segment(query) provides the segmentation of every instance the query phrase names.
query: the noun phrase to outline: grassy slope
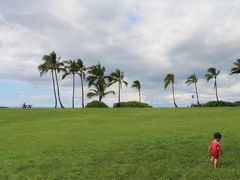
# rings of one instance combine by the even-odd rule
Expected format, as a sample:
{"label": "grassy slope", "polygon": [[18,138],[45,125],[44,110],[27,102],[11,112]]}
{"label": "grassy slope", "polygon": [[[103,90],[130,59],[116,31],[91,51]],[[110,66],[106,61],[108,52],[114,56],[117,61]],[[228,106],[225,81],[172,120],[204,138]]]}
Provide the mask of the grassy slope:
{"label": "grassy slope", "polygon": [[[240,135],[240,108],[220,108],[206,109],[202,109],[109,109],[99,110],[95,109],[79,110],[52,110],[48,109],[16,110],[12,110],[0,109],[0,179],[121,179],[194,179],[240,179],[240,143],[239,139]],[[221,168],[217,170],[212,170],[209,157],[207,154],[208,145],[212,137],[212,132],[218,130],[223,132],[222,146],[225,155],[221,157]]]}

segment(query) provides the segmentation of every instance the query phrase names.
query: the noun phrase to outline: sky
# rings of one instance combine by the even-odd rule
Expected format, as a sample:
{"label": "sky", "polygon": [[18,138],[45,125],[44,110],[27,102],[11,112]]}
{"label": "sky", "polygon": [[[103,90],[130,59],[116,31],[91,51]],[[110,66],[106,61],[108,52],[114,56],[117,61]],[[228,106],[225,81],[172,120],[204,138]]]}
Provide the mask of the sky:
{"label": "sky", "polygon": [[[240,100],[240,78],[236,75],[228,76],[234,61],[240,57],[240,0],[234,0],[229,1],[223,0],[126,0],[64,0],[60,1],[54,0],[13,0],[9,1],[0,0],[0,106],[19,106],[24,102],[31,104],[35,107],[54,107],[54,98],[50,74],[40,77],[37,66],[43,62],[42,57],[54,50],[62,60],[73,60],[81,58],[86,66],[90,66],[99,62],[106,68],[108,74],[117,68],[123,71],[130,86],[122,88],[122,101],[138,100],[138,92],[130,87],[134,80],[140,80],[142,87],[142,97],[143,101],[155,107],[173,107],[171,88],[163,90],[163,81],[167,73],[173,73],[175,77],[175,94],[177,105],[184,108],[197,100],[191,97],[195,93],[194,86],[186,86],[184,83],[189,75],[196,73],[199,79],[198,83],[199,97],[201,103],[216,99],[212,81],[206,82],[204,75],[209,67],[214,67],[222,71],[218,77],[219,100],[234,101]],[[71,107],[72,87],[71,76],[62,81],[59,73],[61,98],[65,107]],[[80,80],[77,78],[76,99],[76,106],[80,108],[81,98]],[[110,95],[102,100],[110,106],[117,101],[117,96]],[[86,99],[86,103],[96,99]],[[109,89],[117,90],[116,85]],[[85,83],[84,90],[89,91]]]}

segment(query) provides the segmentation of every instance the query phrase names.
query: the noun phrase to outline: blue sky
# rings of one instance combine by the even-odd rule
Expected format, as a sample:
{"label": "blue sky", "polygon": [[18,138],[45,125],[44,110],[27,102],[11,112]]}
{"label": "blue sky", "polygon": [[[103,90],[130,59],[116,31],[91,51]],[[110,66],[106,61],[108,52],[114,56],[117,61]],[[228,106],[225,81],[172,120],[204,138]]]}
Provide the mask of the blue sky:
{"label": "blue sky", "polygon": [[[54,102],[50,75],[40,78],[37,67],[42,61],[42,56],[49,53],[53,50],[64,60],[82,58],[87,67],[99,62],[106,67],[108,73],[118,68],[125,72],[126,79],[130,84],[137,79],[142,82],[143,90],[142,97],[144,101],[156,107],[173,106],[172,100],[171,89],[163,90],[163,79],[167,73],[175,73],[176,102],[180,106],[189,106],[192,101],[191,97],[194,92],[194,87],[183,84],[189,74],[196,73],[199,78],[199,93],[200,103],[215,99],[213,82],[207,83],[204,78],[207,68],[213,66],[222,71],[218,79],[219,89],[219,97],[223,100],[234,101],[240,99],[240,80],[238,76],[232,76],[228,75],[234,61],[239,58],[240,26],[240,0],[229,1],[221,0],[205,0],[201,1],[189,0],[178,1],[153,0],[146,1],[140,0],[124,0],[120,1],[110,0],[99,0],[98,2],[91,0],[70,0],[66,1],[48,0],[28,0],[22,1],[14,0],[8,1],[0,0],[0,106],[20,106],[24,101],[37,107],[52,107]],[[62,98],[65,106],[70,107],[72,90],[71,85],[71,78],[60,81]],[[132,100],[137,100],[137,91],[128,87],[123,89],[122,95],[123,101]],[[110,96],[102,100],[110,105],[117,101],[117,96]],[[77,83],[76,106],[80,106],[80,88],[78,79]],[[93,99],[86,99],[88,103]],[[111,88],[116,91],[116,86]],[[85,87],[86,93],[89,88]]]}

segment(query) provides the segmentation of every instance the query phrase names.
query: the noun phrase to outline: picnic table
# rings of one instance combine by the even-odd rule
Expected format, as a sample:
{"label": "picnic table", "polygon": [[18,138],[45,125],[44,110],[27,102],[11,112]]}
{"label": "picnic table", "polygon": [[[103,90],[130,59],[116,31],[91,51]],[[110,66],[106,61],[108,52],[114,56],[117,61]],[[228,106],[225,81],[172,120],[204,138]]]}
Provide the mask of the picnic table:
{"label": "picnic table", "polygon": [[23,109],[27,109],[27,108],[31,109],[33,105],[28,105],[24,102],[21,106]]}

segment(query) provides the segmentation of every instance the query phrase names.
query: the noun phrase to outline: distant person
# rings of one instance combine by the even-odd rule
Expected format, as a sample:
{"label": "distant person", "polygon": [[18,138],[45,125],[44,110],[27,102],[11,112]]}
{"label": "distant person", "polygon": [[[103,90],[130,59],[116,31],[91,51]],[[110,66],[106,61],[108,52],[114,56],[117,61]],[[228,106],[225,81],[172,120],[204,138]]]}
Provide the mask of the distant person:
{"label": "distant person", "polygon": [[214,168],[217,168],[219,164],[219,159],[220,153],[222,156],[223,152],[221,148],[220,143],[220,142],[222,135],[218,132],[217,132],[213,134],[214,138],[214,140],[210,142],[209,149],[208,148],[208,153],[212,156],[211,159]]}

